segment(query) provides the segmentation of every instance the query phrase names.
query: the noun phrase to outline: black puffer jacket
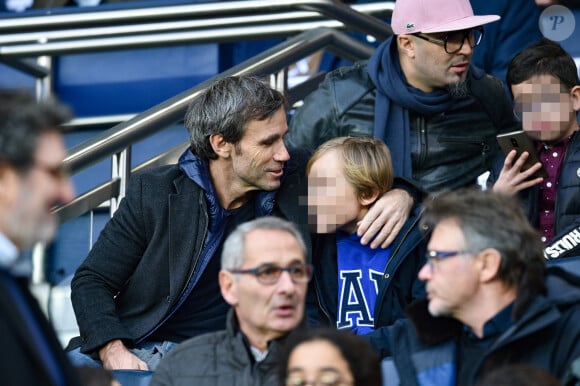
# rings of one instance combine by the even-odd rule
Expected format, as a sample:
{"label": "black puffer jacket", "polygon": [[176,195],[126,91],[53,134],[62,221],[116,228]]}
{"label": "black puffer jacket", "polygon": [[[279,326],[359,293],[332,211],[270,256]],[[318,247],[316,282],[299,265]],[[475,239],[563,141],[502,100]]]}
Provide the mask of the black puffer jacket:
{"label": "black puffer jacket", "polygon": [[[443,114],[423,116],[410,112],[411,126],[412,171],[414,180],[427,191],[434,191],[443,188],[457,188],[473,184],[479,175],[491,169],[499,150],[496,139],[498,133],[518,129],[507,94],[500,80],[486,74],[477,80],[470,72],[468,79],[468,86],[472,95],[458,101],[452,109]],[[367,61],[348,67],[338,69],[328,74],[317,90],[305,98],[303,106],[297,110],[290,123],[291,128],[288,140],[289,145],[313,149],[325,141],[338,136],[373,136],[376,89],[367,72]]]}

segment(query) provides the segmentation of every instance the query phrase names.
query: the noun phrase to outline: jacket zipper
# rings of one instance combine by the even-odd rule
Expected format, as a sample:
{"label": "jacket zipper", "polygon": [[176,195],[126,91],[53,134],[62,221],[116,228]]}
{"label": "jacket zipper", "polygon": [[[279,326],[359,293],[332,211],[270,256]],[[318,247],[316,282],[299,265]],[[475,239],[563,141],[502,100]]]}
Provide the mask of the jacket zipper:
{"label": "jacket zipper", "polygon": [[408,236],[409,234],[418,222],[419,222],[420,216],[417,216],[416,220],[414,222],[409,228],[401,240],[401,241],[391,255],[391,256],[388,260],[383,272],[383,278],[387,280],[390,276],[390,274],[387,274],[387,269],[393,260],[396,255],[400,250],[404,241]]}
{"label": "jacket zipper", "polygon": [[[195,269],[198,263],[201,252],[205,243],[205,240],[207,236],[207,232],[209,224],[209,220],[207,210],[204,210],[204,216],[206,223],[202,240],[202,248],[199,249],[195,257],[193,265],[186,282],[181,291],[179,295],[176,299],[178,300],[182,297],[190,282],[195,271]],[[203,193],[200,196],[200,207],[205,209],[205,199]]]}
{"label": "jacket zipper", "polygon": [[417,124],[419,128],[420,126],[420,139],[419,144],[420,142],[419,157],[420,161],[419,164],[423,163],[427,156],[428,151],[427,150],[428,146],[427,141],[427,128],[425,122],[425,118],[423,117],[418,117],[417,120]]}

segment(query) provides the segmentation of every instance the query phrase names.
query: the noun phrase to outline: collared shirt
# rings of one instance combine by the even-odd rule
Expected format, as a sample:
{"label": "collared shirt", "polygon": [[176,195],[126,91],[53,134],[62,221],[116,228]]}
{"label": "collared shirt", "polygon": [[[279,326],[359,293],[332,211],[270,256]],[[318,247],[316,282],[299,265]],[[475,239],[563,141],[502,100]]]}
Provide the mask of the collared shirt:
{"label": "collared shirt", "polygon": [[22,278],[30,278],[32,271],[32,263],[30,254],[22,254],[13,242],[0,232],[0,268],[4,269],[14,276]]}
{"label": "collared shirt", "polygon": [[513,303],[511,303],[485,323],[483,329],[483,337],[479,338],[469,327],[465,326],[461,340],[457,361],[458,363],[458,385],[467,385],[472,383],[475,373],[481,364],[481,361],[486,352],[496,341],[499,337],[513,325],[511,315],[513,307]]}
{"label": "collared shirt", "polygon": [[539,213],[538,225],[542,240],[545,244],[551,242],[554,236],[554,220],[556,196],[558,182],[562,165],[570,138],[569,136],[556,145],[548,146],[542,143],[537,143],[540,160],[544,167],[548,175],[539,187],[540,192],[538,205]]}
{"label": "collared shirt", "polygon": [[17,248],[4,234],[0,232],[0,267],[5,269],[10,270],[18,259],[18,255],[19,253]]}
{"label": "collared shirt", "polygon": [[257,348],[253,346],[250,346],[250,350],[256,362],[260,362],[264,360],[266,358],[268,354],[268,350],[263,351],[263,352]]}

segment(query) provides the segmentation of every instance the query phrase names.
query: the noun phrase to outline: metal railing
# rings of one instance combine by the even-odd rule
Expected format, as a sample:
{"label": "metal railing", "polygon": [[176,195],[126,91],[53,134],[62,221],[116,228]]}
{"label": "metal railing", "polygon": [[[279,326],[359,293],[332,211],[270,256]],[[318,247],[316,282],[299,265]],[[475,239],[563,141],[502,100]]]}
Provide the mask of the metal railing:
{"label": "metal railing", "polygon": [[[66,165],[74,174],[109,157],[121,155],[134,144],[182,120],[189,103],[215,80],[211,79],[195,86],[144,112],[101,133],[69,150],[69,154],[64,161]],[[280,44],[218,75],[223,76],[247,74],[260,75],[274,75],[277,79],[273,81],[278,85],[284,85],[284,71],[287,66],[323,48],[350,60],[364,59],[372,54],[373,48],[358,41],[337,30],[322,27],[303,33]],[[63,222],[80,215],[103,202],[116,196],[110,194],[124,190],[129,172],[117,171],[118,177],[77,198],[72,202],[56,210]],[[183,151],[187,145],[183,144],[135,168],[138,170],[151,165],[166,163],[170,160],[175,160],[175,155]],[[290,104],[305,96],[295,90],[285,90],[289,95]],[[303,84],[299,87],[309,89],[308,84]],[[318,78],[313,78],[309,82],[316,82]],[[118,161],[119,166],[128,164]]]}
{"label": "metal railing", "polygon": [[[363,11],[384,12],[389,13],[394,7],[394,1],[388,2],[361,4],[355,4],[352,8],[337,0],[279,0],[273,1],[253,0],[190,4],[106,10],[94,8],[90,11],[82,8],[77,11],[58,14],[38,14],[4,19],[0,26],[0,33],[4,34],[16,32],[31,31],[68,30],[76,28],[88,28],[104,26],[125,25],[150,22],[204,19],[237,16],[247,17],[261,15],[268,15],[291,11],[303,11],[314,13],[311,17],[318,15],[324,15],[326,19],[337,20],[348,24],[356,30],[366,32],[372,35],[387,37],[383,23],[362,13],[354,14],[351,9]],[[250,19],[245,24],[255,24],[255,20]],[[304,18],[304,15],[297,15],[292,18]]]}
{"label": "metal railing", "polygon": [[180,5],[161,7],[81,12],[59,15],[27,16],[5,19],[0,24],[0,60],[33,76],[42,77],[50,75],[43,65],[24,59],[33,56],[53,56],[74,53],[104,51],[131,48],[137,48],[209,42],[223,42],[250,39],[290,36],[320,26],[340,28],[362,32],[381,40],[391,35],[391,30],[389,26],[372,15],[386,18],[392,11],[395,2],[384,2],[355,5],[351,8],[336,0],[279,0],[275,1],[251,0],[201,4]]}

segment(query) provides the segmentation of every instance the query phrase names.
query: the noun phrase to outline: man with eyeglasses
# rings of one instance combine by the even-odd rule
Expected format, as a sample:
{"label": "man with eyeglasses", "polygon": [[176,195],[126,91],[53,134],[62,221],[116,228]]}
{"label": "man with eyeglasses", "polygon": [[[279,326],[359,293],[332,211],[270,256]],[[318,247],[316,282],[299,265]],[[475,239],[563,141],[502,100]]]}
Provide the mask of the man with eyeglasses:
{"label": "man with eyeglasses", "polygon": [[219,276],[219,284],[222,296],[232,307],[229,312],[226,330],[202,335],[183,342],[162,360],[153,376],[152,385],[177,386],[182,385],[211,386],[234,385],[242,386],[277,385],[277,369],[280,350],[286,336],[293,330],[300,326],[304,319],[305,299],[308,282],[312,276],[312,267],[306,263],[306,247],[302,237],[294,225],[280,218],[267,216],[239,225],[228,237],[224,243]]}
{"label": "man with eyeglasses", "polygon": [[446,188],[457,188],[475,184],[478,177],[491,168],[499,150],[496,139],[498,132],[517,129],[518,125],[513,116],[507,93],[500,80],[487,75],[471,64],[474,51],[485,37],[483,25],[500,19],[496,15],[475,16],[468,0],[398,0],[394,8],[391,25],[394,35],[381,44],[369,60],[356,63],[350,67],[338,69],[327,75],[317,90],[305,98],[303,106],[297,110],[290,123],[291,129],[287,142],[293,145],[315,148],[327,140],[339,136],[372,136],[383,140],[391,150],[395,175],[410,178],[428,192]]}
{"label": "man with eyeglasses", "polygon": [[515,363],[524,363],[544,368],[562,381],[573,360],[580,355],[580,278],[558,268],[546,268],[540,237],[528,221],[518,201],[512,197],[490,191],[464,188],[434,196],[426,202],[421,223],[423,229],[432,231],[427,246],[427,262],[417,276],[426,283],[427,298],[411,305],[407,311],[409,319],[400,321],[391,327],[385,327],[367,335],[382,357],[392,356],[402,385],[473,385],[485,374],[502,366]]}
{"label": "man with eyeglasses", "polygon": [[80,384],[73,367],[69,362],[55,333],[28,288],[31,266],[29,259],[23,253],[39,242],[46,243],[51,241],[57,231],[58,219],[52,208],[57,205],[66,203],[73,199],[74,192],[71,182],[62,164],[66,151],[63,140],[61,125],[71,118],[69,109],[53,100],[37,102],[32,94],[21,90],[0,90],[0,346],[2,350],[0,357],[0,383],[7,385],[38,385],[59,386]]}

